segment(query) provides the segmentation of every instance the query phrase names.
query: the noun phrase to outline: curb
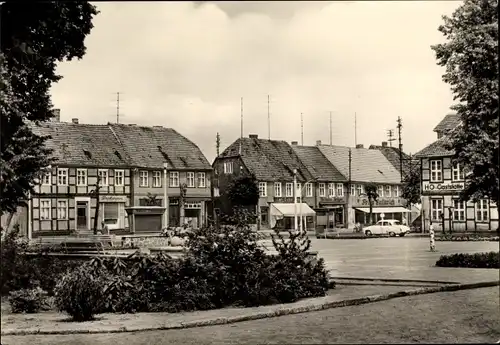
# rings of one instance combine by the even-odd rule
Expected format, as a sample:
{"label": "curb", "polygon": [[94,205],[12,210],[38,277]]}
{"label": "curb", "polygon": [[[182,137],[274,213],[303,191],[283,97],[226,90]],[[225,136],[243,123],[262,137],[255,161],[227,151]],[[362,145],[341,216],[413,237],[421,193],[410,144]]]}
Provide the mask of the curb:
{"label": "curb", "polygon": [[415,283],[420,283],[441,284],[451,284],[456,285],[461,283],[459,282],[442,281],[434,280],[426,280],[406,279],[402,279],[380,278],[373,278],[351,277],[343,277],[331,276],[329,280],[334,280],[336,283],[341,284],[340,280],[355,281],[359,281],[382,282],[395,282],[402,283],[406,282]]}
{"label": "curb", "polygon": [[259,312],[235,316],[175,323],[152,327],[117,327],[113,329],[73,330],[60,331],[50,330],[2,330],[1,335],[6,336],[37,335],[58,335],[81,334],[96,334],[147,331],[158,330],[183,329],[208,326],[222,325],[267,318],[310,312],[342,307],[360,305],[379,301],[383,301],[396,298],[442,292],[464,290],[489,287],[500,286],[500,281],[490,281],[468,284],[458,284],[434,287],[426,287],[412,290],[408,290],[382,295],[374,295],[365,297],[329,302],[307,306],[295,307],[278,307],[276,310],[268,312]]}

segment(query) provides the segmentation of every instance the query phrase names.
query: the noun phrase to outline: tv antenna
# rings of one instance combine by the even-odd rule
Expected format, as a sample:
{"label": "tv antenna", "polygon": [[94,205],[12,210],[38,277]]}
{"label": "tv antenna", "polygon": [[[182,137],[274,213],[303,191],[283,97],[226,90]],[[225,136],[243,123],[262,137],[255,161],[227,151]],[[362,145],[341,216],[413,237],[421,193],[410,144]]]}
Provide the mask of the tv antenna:
{"label": "tv antenna", "polygon": [[397,139],[394,136],[394,130],[392,129],[388,130],[387,131],[388,141],[391,148],[392,146],[392,141],[394,141]]}

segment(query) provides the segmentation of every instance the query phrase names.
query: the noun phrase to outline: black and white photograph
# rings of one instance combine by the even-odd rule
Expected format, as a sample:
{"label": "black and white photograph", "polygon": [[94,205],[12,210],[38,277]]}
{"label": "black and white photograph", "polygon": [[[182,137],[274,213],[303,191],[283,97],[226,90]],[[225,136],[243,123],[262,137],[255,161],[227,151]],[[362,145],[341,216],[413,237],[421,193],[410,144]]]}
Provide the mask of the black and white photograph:
{"label": "black and white photograph", "polygon": [[1,345],[326,344],[500,344],[500,182],[498,0],[346,1],[38,1],[0,0],[0,89]]}

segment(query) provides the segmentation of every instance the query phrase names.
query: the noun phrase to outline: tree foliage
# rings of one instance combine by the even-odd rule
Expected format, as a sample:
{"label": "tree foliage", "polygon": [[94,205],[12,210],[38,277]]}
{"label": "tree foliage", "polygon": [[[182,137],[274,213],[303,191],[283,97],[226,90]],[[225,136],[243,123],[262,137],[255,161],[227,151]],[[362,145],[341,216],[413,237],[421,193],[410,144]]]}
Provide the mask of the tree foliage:
{"label": "tree foliage", "polygon": [[228,189],[228,196],[233,206],[253,206],[258,204],[259,196],[259,191],[257,181],[255,176],[251,174],[244,174],[236,177],[229,182]]}
{"label": "tree foliage", "polygon": [[1,193],[0,210],[10,212],[14,211],[21,201],[26,198],[41,170],[52,162],[49,158],[50,152],[43,145],[46,138],[34,134],[31,129],[31,122],[36,123],[49,120],[52,116],[49,90],[52,84],[62,79],[55,71],[57,62],[83,57],[85,50],[84,40],[93,27],[91,18],[98,13],[94,6],[85,1],[59,2],[30,2],[6,1],[1,6],[0,43],[2,54],[0,61],[1,74],[0,81],[1,95],[0,99],[1,121],[1,152],[0,160],[2,171],[0,182]]}
{"label": "tree foliage", "polygon": [[461,195],[462,200],[475,200],[487,197],[495,201],[500,209],[500,197],[499,182],[500,168],[498,94],[499,80],[498,63],[498,0],[467,0],[449,17],[443,16],[444,24],[437,29],[446,37],[446,42],[431,47],[435,52],[438,64],[446,68],[442,81],[449,84],[457,102],[451,107],[461,119],[461,125],[450,134],[448,148],[455,152],[453,161],[466,168],[466,185]]}
{"label": "tree foliage", "polygon": [[376,201],[377,201],[379,196],[378,191],[378,186],[373,183],[369,183],[365,185],[365,193],[368,199],[369,205],[369,223],[373,225],[373,206]]}
{"label": "tree foliage", "polygon": [[421,191],[420,185],[421,183],[421,175],[419,163],[410,159],[405,169],[401,196],[406,200],[408,207],[412,205],[420,203]]}

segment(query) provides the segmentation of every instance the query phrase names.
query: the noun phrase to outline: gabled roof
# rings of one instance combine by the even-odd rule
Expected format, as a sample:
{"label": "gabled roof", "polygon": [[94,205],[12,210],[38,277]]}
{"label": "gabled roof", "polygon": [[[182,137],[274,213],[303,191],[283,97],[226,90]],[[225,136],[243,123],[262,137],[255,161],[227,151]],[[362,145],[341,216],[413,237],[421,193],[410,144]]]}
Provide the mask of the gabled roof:
{"label": "gabled roof", "polygon": [[454,114],[447,114],[433,130],[435,132],[444,132],[449,131],[455,129],[460,122],[460,118],[458,115]]}
{"label": "gabled roof", "polygon": [[349,148],[351,151],[351,180],[355,182],[369,182],[380,183],[397,184],[401,183],[401,175],[379,150],[373,150],[362,148],[352,148],[340,146],[320,145],[319,148],[325,157],[345,176],[349,177]]}
{"label": "gabled roof", "polygon": [[449,136],[443,136],[415,154],[417,158],[431,157],[435,157],[450,156],[454,154],[454,151],[447,149],[445,145],[450,141]]}
{"label": "gabled roof", "polygon": [[45,122],[37,125],[32,124],[33,132],[38,135],[52,137],[45,141],[45,146],[53,150],[52,156],[57,159],[57,164],[66,165],[75,165],[83,167],[97,166],[120,167],[125,167],[129,166],[129,158],[108,127],[103,125],[79,124],[60,122]]}
{"label": "gabled roof", "polygon": [[343,176],[331,163],[322,153],[317,146],[298,146],[292,145],[293,149],[299,158],[313,176],[315,178],[319,181],[347,181],[347,177]]}
{"label": "gabled roof", "polygon": [[[243,162],[249,171],[254,174],[257,180],[264,181],[293,181],[293,170],[297,168],[297,181],[304,182],[314,178],[301,161],[290,145],[286,141],[269,140],[253,138],[239,138],[234,142],[219,155],[217,159],[231,157],[240,156]],[[241,144],[241,155],[239,154],[240,142]]]}
{"label": "gabled roof", "polygon": [[[400,173],[400,152],[399,148],[395,147],[391,147],[375,145],[370,145],[369,149],[379,150],[393,166]],[[409,162],[410,156],[403,152],[401,152],[403,166],[403,170],[409,166]]]}
{"label": "gabled roof", "polygon": [[175,170],[186,170],[190,169],[201,170],[211,170],[212,168],[208,161],[197,145],[183,136],[173,129],[160,127],[144,127],[135,125],[117,124],[109,124],[109,127],[112,131],[114,135],[121,144],[124,150],[130,158],[132,166],[161,169],[164,162],[168,162],[168,168]]}

